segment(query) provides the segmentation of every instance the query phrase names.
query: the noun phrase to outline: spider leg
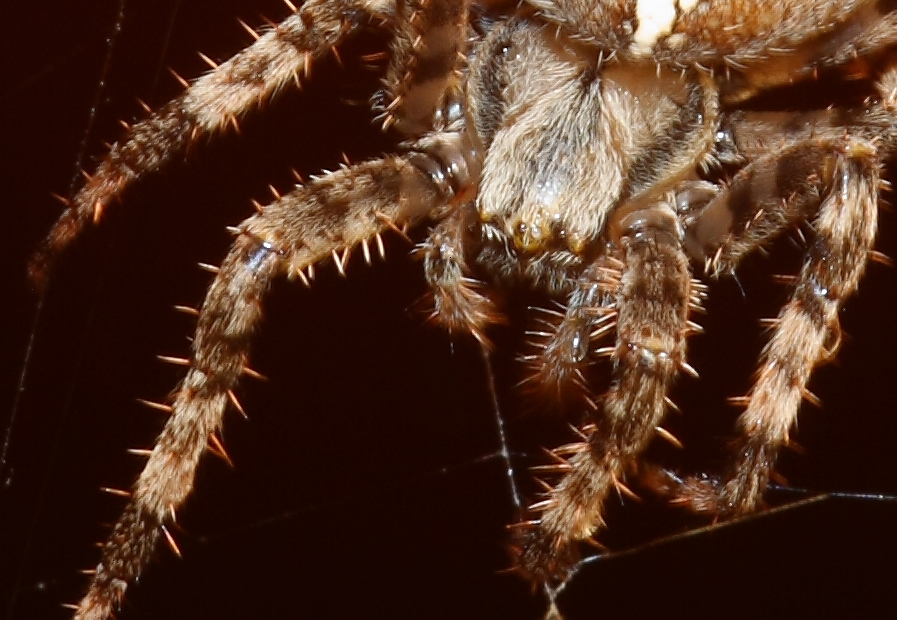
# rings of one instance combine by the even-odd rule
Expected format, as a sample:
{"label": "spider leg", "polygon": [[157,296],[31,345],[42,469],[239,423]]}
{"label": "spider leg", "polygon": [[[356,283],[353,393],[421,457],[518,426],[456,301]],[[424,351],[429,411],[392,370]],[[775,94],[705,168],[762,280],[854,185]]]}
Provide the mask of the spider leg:
{"label": "spider leg", "polygon": [[157,170],[182,153],[190,143],[203,135],[215,133],[281,90],[291,81],[299,82],[301,73],[308,74],[314,60],[326,54],[346,37],[376,18],[388,19],[394,11],[393,0],[308,0],[297,12],[269,30],[259,35],[255,43],[191,84],[183,94],[146,119],[131,126],[122,140],[116,142],[55,224],[32,260],[30,267],[31,279],[40,286],[45,283],[50,263],[90,222],[99,220],[105,208],[141,176]]}
{"label": "spider leg", "polygon": [[398,3],[401,12],[396,21],[391,49],[391,61],[384,83],[385,89],[378,97],[377,107],[382,109],[383,129],[393,127],[404,135],[415,137],[433,130],[443,130],[451,120],[452,110],[463,105],[466,57],[468,38],[469,0],[412,0]]}
{"label": "spider leg", "polygon": [[[593,344],[615,328],[617,316],[615,295],[620,285],[619,279],[622,266],[619,262],[606,256],[589,267],[577,281],[569,298],[564,314],[545,310],[537,320],[550,332],[543,329],[529,334],[540,339],[533,342],[537,352],[523,356],[522,361],[529,366],[531,373],[525,380],[525,385],[539,391],[556,402],[564,402],[570,394],[583,397],[591,410],[598,406],[589,390],[584,372],[585,366],[594,361],[589,357],[593,349]],[[606,351],[598,350],[599,355]]]}
{"label": "spider leg", "polygon": [[242,222],[239,235],[211,285],[199,315],[188,373],[174,394],[171,413],[137,481],[129,501],[102,550],[102,558],[75,615],[76,620],[105,620],[119,605],[129,583],[135,581],[149,561],[160,538],[191,491],[199,461],[221,423],[232,390],[247,369],[250,336],[262,313],[262,299],[273,278],[281,271],[304,279],[303,270],[325,258],[366,242],[392,227],[416,224],[448,199],[429,174],[401,157],[391,157],[345,168],[310,182],[264,208],[261,213]]}
{"label": "spider leg", "polygon": [[895,41],[896,10],[887,2],[833,2],[825,0],[711,0],[704,2],[693,0],[661,0],[650,2],[619,0],[592,3],[575,0],[527,0],[541,18],[559,26],[601,49],[630,58],[649,58],[667,66],[697,66],[713,71],[744,71],[747,78],[735,80],[733,100],[743,100],[760,90],[811,76],[822,67],[845,64],[860,55],[879,50]]}
{"label": "spider leg", "polygon": [[564,28],[570,33],[574,33],[601,49],[611,51],[624,49],[631,43],[633,36],[633,23],[636,18],[636,3],[625,0],[612,0],[601,2],[583,2],[576,0],[527,0],[526,4],[534,8],[540,18]]}
{"label": "spider leg", "polygon": [[688,478],[683,481],[666,471],[651,482],[694,511],[725,515],[742,514],[755,508],[766,486],[779,448],[787,443],[803,398],[813,399],[806,387],[814,366],[833,357],[840,340],[838,313],[843,302],[856,290],[874,243],[878,217],[877,199],[880,188],[880,157],[877,143],[860,138],[843,137],[836,140],[818,140],[801,144],[753,163],[713,200],[688,233],[689,247],[696,256],[706,256],[712,229],[721,232],[723,209],[727,209],[729,231],[708,260],[713,273],[731,273],[744,255],[796,222],[812,217],[813,239],[789,302],[779,313],[771,339],[764,350],[756,382],[744,401],[746,408],[737,421],[740,434],[735,447],[736,457],[723,480]]}
{"label": "spider leg", "polygon": [[[797,23],[784,18],[781,23],[779,40],[768,39],[762,49],[752,50],[741,59],[736,55],[727,57],[727,63],[738,70],[730,73],[721,94],[724,101],[730,104],[742,102],[766,90],[814,79],[824,70],[838,66],[845,75],[864,76],[875,63],[874,55],[897,43],[897,8],[888,3],[878,2],[855,3],[853,7],[845,3],[833,3],[821,0],[802,2]],[[788,11],[787,3],[771,1]],[[759,45],[756,39],[752,45]],[[810,31],[812,36],[805,38]]]}
{"label": "spider leg", "polygon": [[490,345],[486,332],[489,325],[502,322],[504,318],[484,291],[481,282],[472,277],[464,250],[477,223],[477,214],[473,202],[455,210],[432,229],[427,238],[418,248],[416,253],[423,258],[425,277],[432,290],[431,318],[452,333],[469,333],[486,347]]}
{"label": "spider leg", "polygon": [[594,421],[582,429],[583,440],[554,450],[558,463],[556,469],[565,475],[547,494],[546,499],[530,507],[536,518],[517,527],[521,549],[517,561],[522,571],[538,583],[561,584],[576,566],[576,542],[588,539],[602,524],[603,503],[613,489],[628,493],[623,480],[654,435],[667,406],[666,394],[681,368],[690,370],[685,361],[686,338],[690,329],[688,318],[689,310],[697,301],[687,257],[679,242],[678,223],[671,208],[655,206],[631,223],[617,243],[619,258],[618,286],[614,296],[617,318],[616,344],[611,355],[614,365],[613,382]]}
{"label": "spider leg", "polygon": [[715,276],[733,272],[742,259],[757,248],[769,243],[785,229],[802,221],[812,214],[818,206],[828,183],[834,180],[826,166],[830,166],[844,139],[834,138],[802,141],[779,151],[765,154],[749,164],[736,174],[728,186],[718,192],[707,205],[686,217],[685,247],[693,259],[704,262],[707,271]]}

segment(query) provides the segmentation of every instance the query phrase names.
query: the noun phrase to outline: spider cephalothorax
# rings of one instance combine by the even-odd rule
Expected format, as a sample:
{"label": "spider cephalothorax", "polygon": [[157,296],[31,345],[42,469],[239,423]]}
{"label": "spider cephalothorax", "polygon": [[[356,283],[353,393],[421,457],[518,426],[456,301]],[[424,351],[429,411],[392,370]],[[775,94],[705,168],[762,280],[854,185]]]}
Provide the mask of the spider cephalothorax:
{"label": "spider cephalothorax", "polygon": [[[48,260],[140,176],[160,167],[199,136],[217,131],[306,72],[313,61],[362,28],[377,25],[391,32],[391,60],[377,106],[384,127],[400,137],[397,154],[343,168],[300,185],[243,222],[200,311],[188,373],[171,400],[172,413],[110,538],[77,618],[106,618],[145,565],[168,523],[192,489],[196,468],[246,367],[249,341],[270,281],[280,273],[306,281],[314,264],[331,257],[341,269],[350,249],[360,245],[366,257],[385,231],[429,223],[432,228],[417,249],[434,296],[433,318],[453,332],[468,333],[485,343],[490,326],[503,318],[491,290],[519,285],[538,289],[563,303],[527,360],[532,378],[548,394],[582,394],[581,441],[553,451],[557,461],[542,469],[559,477],[514,529],[517,568],[536,584],[562,584],[578,562],[577,546],[601,528],[604,501],[612,489],[627,491],[624,479],[634,476],[691,509],[725,517],[755,509],[780,447],[786,444],[813,367],[833,354],[839,342],[838,310],[861,278],[875,239],[882,162],[896,147],[897,68],[888,52],[897,40],[897,5],[879,0],[592,0],[533,0],[516,7],[454,0],[310,0],[244,51],[194,82],[182,96],[131,129],[111,150],[52,231],[33,268],[36,278],[44,277]],[[660,425],[669,404],[667,393],[679,372],[693,373],[686,360],[686,337],[698,329],[689,316],[705,295],[693,265],[714,277],[731,273],[745,256],[797,224],[813,230],[802,268],[772,331],[753,389],[745,396],[732,465],[721,477],[682,478],[639,461],[654,436],[671,437]],[[873,95],[859,102],[819,110],[792,104],[783,111],[758,112],[744,104],[778,87],[814,80],[822,74],[868,86]],[[613,366],[611,388],[599,397],[586,384],[583,368],[597,357],[609,355]]]}

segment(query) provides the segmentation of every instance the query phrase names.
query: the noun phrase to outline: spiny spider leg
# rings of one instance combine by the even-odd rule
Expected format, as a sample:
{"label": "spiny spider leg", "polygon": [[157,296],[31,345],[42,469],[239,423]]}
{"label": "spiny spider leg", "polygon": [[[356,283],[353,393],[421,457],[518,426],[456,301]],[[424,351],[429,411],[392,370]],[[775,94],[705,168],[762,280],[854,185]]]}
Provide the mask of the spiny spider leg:
{"label": "spiny spider leg", "polygon": [[832,164],[832,158],[843,145],[843,138],[824,139],[819,138],[813,141],[809,140],[775,153],[756,158],[735,176],[729,185],[718,192],[705,208],[686,219],[685,247],[695,260],[704,262],[708,273],[716,276],[732,273],[743,258],[757,248],[768,244],[783,231],[811,216],[819,206],[822,195],[834,180],[826,166]]}
{"label": "spiny spider leg", "polygon": [[[743,256],[796,222],[812,217],[813,237],[804,265],[798,277],[791,298],[774,322],[775,330],[765,349],[756,382],[743,401],[747,408],[738,419],[740,436],[733,451],[737,455],[723,481],[692,477],[683,480],[665,471],[650,482],[692,510],[727,516],[742,514],[755,509],[768,482],[779,447],[786,445],[803,398],[814,399],[806,387],[814,366],[834,356],[840,340],[838,313],[843,303],[856,289],[873,247],[877,226],[880,179],[880,154],[874,143],[858,137],[806,142],[753,163],[734,179],[711,203],[689,231],[690,248],[703,252],[710,231],[718,228],[722,209],[729,209],[731,229],[709,260],[712,273],[731,273]],[[702,222],[715,220],[704,229]]]}
{"label": "spiny spider leg", "polygon": [[376,106],[383,109],[383,129],[393,126],[403,135],[418,137],[430,131],[444,129],[452,112],[451,108],[461,106],[463,102],[465,76],[462,69],[466,63],[469,11],[469,0],[411,0],[397,3],[401,12],[398,17],[391,49],[392,60],[384,83],[387,87],[377,97],[381,100]]}
{"label": "spiny spider leg", "polygon": [[456,210],[432,228],[427,238],[416,251],[423,257],[425,277],[432,291],[431,318],[452,333],[469,333],[486,347],[490,344],[485,332],[489,325],[505,321],[498,311],[494,302],[486,295],[480,282],[473,278],[464,251],[465,245],[470,243],[472,234],[479,234],[475,205],[471,203]]}
{"label": "spiny spider leg", "polygon": [[241,375],[246,374],[250,336],[261,315],[261,300],[274,276],[281,272],[304,279],[303,270],[327,257],[367,242],[393,227],[418,223],[448,198],[429,175],[399,156],[348,167],[314,180],[264,208],[263,212],[244,221],[234,244],[211,285],[199,315],[188,373],[174,394],[171,413],[136,484],[130,500],[104,547],[90,586],[75,615],[76,620],[106,620],[121,601],[128,584],[135,581],[152,556],[156,544],[191,491],[199,460],[221,426],[224,410]]}
{"label": "spiny spider leg", "polygon": [[664,3],[610,0],[596,4],[577,0],[527,0],[541,19],[560,26],[601,49],[612,50],[624,57],[651,58],[665,66],[698,67],[724,72],[733,82],[731,91],[740,102],[760,90],[810,77],[821,67],[844,65],[858,56],[873,52],[895,43],[897,16],[888,2],[833,2],[829,0],[803,0],[799,2],[778,0],[706,0],[700,3],[694,0]]}
{"label": "spiny spider leg", "polygon": [[593,362],[592,355],[593,343],[615,328],[616,320],[615,296],[619,286],[618,280],[622,266],[613,259],[603,257],[589,267],[575,284],[567,302],[567,308],[563,315],[547,310],[541,311],[546,318],[537,318],[538,322],[550,331],[541,330],[530,334],[538,339],[532,343],[537,352],[523,356],[522,361],[528,365],[530,371],[524,382],[525,387],[540,391],[550,401],[563,402],[571,396],[582,398],[585,405],[592,409],[597,407],[584,373],[585,366]]}
{"label": "spiny spider leg", "polygon": [[667,393],[681,368],[690,370],[685,361],[686,338],[690,330],[688,314],[698,301],[699,291],[693,284],[687,256],[679,241],[678,222],[673,210],[665,205],[656,205],[633,220],[616,244],[616,253],[620,262],[619,285],[615,293],[617,316],[616,344],[611,356],[614,366],[613,383],[592,423],[583,428],[584,441],[555,450],[565,474],[557,486],[548,492],[547,499],[529,508],[539,517],[516,528],[520,536],[521,549],[518,561],[520,568],[537,582],[555,584],[564,582],[577,561],[576,544],[587,539],[602,525],[603,502],[614,488],[629,493],[622,481],[653,437],[667,407]]}
{"label": "spiny spider leg", "polygon": [[[197,136],[213,134],[275,92],[346,36],[367,24],[384,26],[392,36],[386,82],[377,106],[385,127],[399,133],[401,155],[368,162],[314,179],[244,222],[200,314],[189,373],[173,397],[172,415],[108,544],[77,618],[105,619],[143,567],[193,485],[195,471],[242,373],[263,294],[279,271],[306,280],[304,271],[331,254],[341,270],[352,246],[366,245],[388,229],[432,219],[437,225],[419,251],[436,298],[434,318],[451,329],[471,333],[485,345],[488,326],[502,319],[474,276],[500,289],[522,283],[565,303],[543,333],[545,347],[530,358],[534,381],[554,393],[579,388],[586,357],[608,353],[614,365],[610,390],[584,411],[579,441],[553,450],[560,479],[518,527],[518,567],[549,594],[576,572],[578,546],[601,528],[605,501],[612,492],[630,493],[625,483],[654,434],[670,437],[658,426],[669,403],[667,392],[680,371],[694,373],[685,360],[690,311],[700,305],[703,288],[692,280],[689,260],[705,259],[712,274],[731,272],[745,256],[790,227],[809,221],[814,238],[791,300],[779,317],[738,425],[743,435],[733,467],[721,483],[657,474],[655,483],[695,509],[731,515],[756,505],[779,447],[785,444],[812,369],[837,347],[839,309],[863,272],[875,235],[881,161],[897,147],[897,69],[885,72],[878,87],[882,98],[857,107],[840,100],[827,111],[813,98],[792,114],[760,115],[739,105],[749,97],[815,77],[817,68],[870,87],[897,45],[897,8],[892,0],[672,0],[657,3],[632,0],[528,0],[524,4],[463,0],[312,0],[252,46],[189,87],[183,96],[135,128],[110,153],[55,227],[33,266],[34,278],[44,277],[49,260],[134,181],[177,155]],[[615,329],[614,346],[593,351],[596,338]]]}
{"label": "spiny spider leg", "polygon": [[[246,50],[195,82],[180,98],[149,119],[132,127],[124,141],[117,143],[53,229],[33,264],[32,276],[44,277],[49,260],[113,199],[142,174],[159,168],[198,136],[214,132],[280,88],[346,36],[374,18],[391,21],[403,33],[419,31],[417,36],[393,39],[393,101],[386,110],[387,124],[394,121],[409,139],[401,145],[406,154],[367,162],[322,176],[278,199],[241,225],[238,238],[211,285],[199,317],[188,374],[173,396],[172,412],[136,484],[133,495],[103,549],[101,561],[75,616],[78,620],[106,619],[120,602],[128,585],[140,575],[166,527],[191,491],[199,460],[221,425],[223,412],[241,375],[245,374],[250,335],[261,313],[261,299],[273,277],[283,271],[308,283],[304,270],[332,255],[340,271],[351,248],[361,243],[369,256],[369,243],[386,230],[415,225],[427,217],[444,218],[453,198],[462,202],[477,184],[480,163],[477,147],[465,127],[460,80],[468,17],[465,3],[440,0],[402,5],[399,16],[391,0],[312,0]],[[421,124],[421,115],[431,118],[428,127]]]}
{"label": "spiny spider leg", "polygon": [[[871,1],[855,4],[830,2],[823,0],[802,3],[800,12],[796,12],[779,0],[760,0],[776,6],[782,18],[781,25],[788,36],[766,41],[763,55],[754,53],[753,57],[735,60],[740,65],[749,65],[747,69],[730,74],[731,78],[721,94],[727,105],[743,102],[765,90],[814,79],[824,70],[834,68],[859,76],[869,69],[869,62],[875,64],[875,53],[897,43],[897,14],[892,3]],[[829,29],[814,27],[811,36],[803,40],[793,40],[794,32],[809,32],[812,24],[828,24]],[[797,26],[791,20],[802,21],[806,26]],[[769,12],[773,19],[778,16]],[[736,10],[746,10],[740,6]]]}
{"label": "spiny spider leg", "polygon": [[387,20],[395,8],[392,0],[308,0],[297,12],[269,30],[259,35],[255,43],[193,82],[183,94],[146,119],[131,126],[122,140],[115,143],[57,221],[32,260],[30,271],[32,280],[39,285],[45,284],[50,263],[91,221],[98,221],[104,210],[141,176],[155,171],[184,152],[189,144],[201,137],[223,129],[282,89],[291,81],[299,83],[301,74],[308,74],[314,60],[327,54],[346,37],[376,19]]}
{"label": "spiny spider leg", "polygon": [[576,0],[527,0],[527,4],[535,8],[539,17],[545,21],[559,25],[569,32],[576,32],[578,37],[594,45],[597,49],[616,50],[625,48],[633,38],[633,20],[635,16],[635,3],[628,0],[613,0],[605,2],[583,2]]}

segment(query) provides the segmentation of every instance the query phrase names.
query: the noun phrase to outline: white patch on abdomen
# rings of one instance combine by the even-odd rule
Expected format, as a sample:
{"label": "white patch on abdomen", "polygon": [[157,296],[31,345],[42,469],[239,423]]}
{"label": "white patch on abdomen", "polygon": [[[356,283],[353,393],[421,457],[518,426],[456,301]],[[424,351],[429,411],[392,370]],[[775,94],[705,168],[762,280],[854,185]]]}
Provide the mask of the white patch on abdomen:
{"label": "white patch on abdomen", "polygon": [[636,0],[636,17],[638,21],[638,27],[633,36],[633,41],[630,48],[631,52],[637,56],[649,56],[658,40],[662,37],[671,33],[678,19],[689,12],[698,4],[699,0]]}

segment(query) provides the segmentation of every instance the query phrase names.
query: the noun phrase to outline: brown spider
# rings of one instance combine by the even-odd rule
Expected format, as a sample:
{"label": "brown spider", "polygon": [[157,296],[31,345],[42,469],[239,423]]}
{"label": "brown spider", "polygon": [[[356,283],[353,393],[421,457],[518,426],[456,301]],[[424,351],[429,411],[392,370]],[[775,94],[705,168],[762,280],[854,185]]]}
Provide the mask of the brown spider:
{"label": "brown spider", "polygon": [[[838,310],[859,282],[874,243],[882,160],[894,151],[897,72],[887,52],[897,38],[897,8],[886,2],[773,1],[531,2],[518,8],[437,0],[397,5],[386,1],[312,0],[236,57],[194,82],[181,97],[127,131],[62,216],[34,264],[33,277],[43,280],[49,260],[142,174],[157,169],[202,135],[215,132],[308,71],[312,62],[364,26],[381,25],[392,34],[391,61],[378,106],[384,126],[401,137],[398,155],[358,164],[313,179],[246,219],[202,306],[187,375],[172,400],[172,413],[120,518],[76,617],[105,618],[139,574],[191,487],[199,459],[217,430],[246,366],[249,336],[261,312],[261,298],[276,274],[309,281],[314,265],[330,256],[342,271],[349,251],[380,252],[382,234],[430,221],[434,226],[418,250],[434,295],[433,318],[453,332],[467,332],[487,344],[489,327],[502,320],[491,287],[532,286],[564,302],[564,312],[546,313],[536,352],[526,357],[532,383],[549,395],[580,395],[584,406],[581,441],[554,450],[556,462],[542,469],[562,475],[515,529],[520,571],[538,584],[561,585],[576,566],[579,542],[590,539],[602,524],[603,504],[611,491],[629,492],[624,479],[632,476],[694,510],[724,517],[754,510],[768,481],[778,448],[786,444],[813,366],[832,356],[839,342]],[[681,370],[693,375],[685,356],[685,338],[699,328],[688,318],[701,302],[704,288],[693,279],[692,262],[713,276],[731,273],[745,256],[803,222],[813,233],[790,300],[776,320],[754,387],[745,399],[731,468],[720,478],[682,478],[638,460],[655,435],[675,441],[661,426],[670,386]],[[866,100],[832,109],[757,113],[749,104],[768,91],[829,73],[873,92]],[[602,355],[612,358],[612,388],[599,398],[584,379],[588,365]]]}

